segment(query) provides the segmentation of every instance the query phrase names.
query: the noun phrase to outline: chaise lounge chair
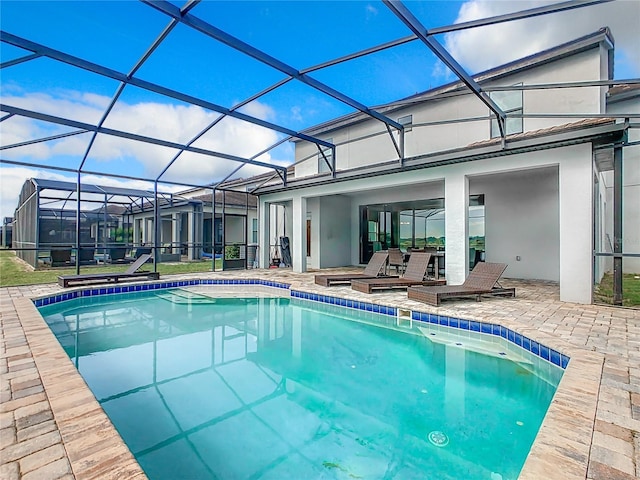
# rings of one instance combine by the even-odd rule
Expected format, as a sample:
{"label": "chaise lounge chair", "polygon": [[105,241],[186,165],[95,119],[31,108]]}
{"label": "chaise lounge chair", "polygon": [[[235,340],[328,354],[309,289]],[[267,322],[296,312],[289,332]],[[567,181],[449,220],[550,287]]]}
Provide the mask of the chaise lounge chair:
{"label": "chaise lounge chair", "polygon": [[134,262],[143,255],[149,255],[148,259],[151,259],[152,255],[152,249],[149,247],[137,247],[134,252],[133,256],[127,256],[126,255],[125,260],[132,262]]}
{"label": "chaise lounge chair", "polygon": [[507,267],[507,264],[479,262],[471,272],[462,285],[457,285],[435,286],[430,287],[424,286],[419,286],[408,288],[407,293],[408,299],[415,300],[435,306],[439,306],[442,299],[446,298],[476,296],[476,301],[481,301],[481,295],[487,294],[494,295],[502,295],[515,297],[515,288],[502,288],[497,282]]}
{"label": "chaise lounge chair", "polygon": [[133,263],[129,267],[125,272],[119,273],[95,273],[74,275],[58,276],[58,284],[64,288],[77,285],[92,284],[117,283],[121,281],[131,281],[142,278],[157,280],[159,277],[159,272],[137,271],[143,264],[150,259],[151,254],[143,254]]}
{"label": "chaise lounge chair", "polygon": [[131,263],[131,262],[135,261],[126,257],[127,247],[123,246],[118,247],[113,247],[109,248],[108,255],[108,263],[115,264]]}
{"label": "chaise lounge chair", "polygon": [[81,247],[77,256],[76,261],[78,261],[80,265],[95,265],[98,263],[95,258],[95,248]]}
{"label": "chaise lounge chair", "polygon": [[446,280],[432,280],[434,279],[425,280],[429,261],[431,257],[431,253],[423,253],[417,252],[412,253],[407,263],[404,275],[399,278],[377,278],[357,280],[352,280],[351,285],[352,289],[369,294],[375,290],[379,290],[401,288],[405,289],[410,286],[419,285],[443,285]]}
{"label": "chaise lounge chair", "polygon": [[67,266],[72,265],[71,258],[71,248],[52,248],[50,252],[50,262],[52,267]]}
{"label": "chaise lounge chair", "polygon": [[348,284],[355,279],[366,279],[375,278],[384,275],[386,265],[388,258],[388,253],[384,251],[378,251],[373,254],[366,267],[363,273],[341,274],[321,274],[315,276],[315,283],[319,285],[327,287],[332,285],[341,284]]}

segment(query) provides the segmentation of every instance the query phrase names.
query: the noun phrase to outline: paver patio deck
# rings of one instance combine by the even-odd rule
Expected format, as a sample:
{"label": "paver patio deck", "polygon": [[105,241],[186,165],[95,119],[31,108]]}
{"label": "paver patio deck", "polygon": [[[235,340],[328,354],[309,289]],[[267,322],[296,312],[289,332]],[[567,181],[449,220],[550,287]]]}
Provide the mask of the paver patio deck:
{"label": "paver patio deck", "polygon": [[[366,301],[409,309],[498,323],[531,337],[570,356],[570,362],[520,477],[524,479],[554,478],[561,479],[620,480],[640,478],[640,310],[560,302],[557,283],[505,280],[502,285],[516,288],[516,299],[488,298],[479,303],[472,300],[458,300],[444,303],[438,308],[407,300],[405,292],[384,292],[368,295],[351,290],[349,286],[325,288],[314,284],[312,272],[297,274],[287,269],[267,269],[185,275],[174,278],[261,278],[288,283],[298,290]],[[144,474],[67,356],[38,313],[31,299],[62,291],[56,284],[0,288],[0,479],[112,479],[145,478]],[[353,269],[332,269],[332,274],[359,270]]]}

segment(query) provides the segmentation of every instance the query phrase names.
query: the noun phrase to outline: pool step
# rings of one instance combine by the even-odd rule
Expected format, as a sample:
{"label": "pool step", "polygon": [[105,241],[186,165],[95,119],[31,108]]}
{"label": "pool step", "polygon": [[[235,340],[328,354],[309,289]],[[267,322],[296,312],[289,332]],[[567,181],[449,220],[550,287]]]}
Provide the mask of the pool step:
{"label": "pool step", "polygon": [[434,329],[427,327],[417,327],[430,341],[448,346],[448,347],[459,348],[494,357],[509,360],[521,364],[532,365],[532,361],[521,355],[519,355],[506,347],[502,342],[498,343],[461,335],[454,332],[447,332],[444,328]]}
{"label": "pool step", "polygon": [[216,303],[217,299],[215,298],[181,289],[177,289],[169,292],[158,293],[157,297],[175,304],[211,304]]}

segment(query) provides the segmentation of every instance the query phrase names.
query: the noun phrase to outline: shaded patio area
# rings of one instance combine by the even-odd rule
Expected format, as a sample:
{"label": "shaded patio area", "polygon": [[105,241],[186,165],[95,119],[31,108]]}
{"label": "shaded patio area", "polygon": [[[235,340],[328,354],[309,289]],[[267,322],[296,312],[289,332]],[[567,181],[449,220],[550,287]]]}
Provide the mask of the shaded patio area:
{"label": "shaded patio area", "polygon": [[[287,283],[297,290],[365,301],[408,309],[498,323],[538,340],[572,357],[520,478],[633,479],[640,474],[640,310],[560,302],[557,283],[504,279],[502,285],[516,288],[516,299],[488,298],[479,303],[467,299],[446,302],[438,308],[407,300],[406,292],[388,292],[365,295],[346,287],[323,288],[314,284],[314,272],[299,274],[287,269],[272,269],[198,274],[170,278],[253,278]],[[56,284],[4,288],[0,290],[1,319],[0,370],[2,374],[0,416],[2,439],[0,478],[146,478],[134,459],[30,300],[62,291]],[[322,271],[327,274],[362,270],[341,268]]]}

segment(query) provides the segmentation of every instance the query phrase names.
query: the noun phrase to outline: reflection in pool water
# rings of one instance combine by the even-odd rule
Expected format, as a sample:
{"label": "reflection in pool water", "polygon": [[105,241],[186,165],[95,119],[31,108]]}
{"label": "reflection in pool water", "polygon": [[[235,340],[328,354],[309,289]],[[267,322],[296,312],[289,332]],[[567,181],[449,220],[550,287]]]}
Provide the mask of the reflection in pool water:
{"label": "reflection in pool water", "polygon": [[497,338],[485,343],[480,337],[461,336],[445,328],[433,330],[418,324],[397,326],[396,318],[289,298],[214,298],[180,289],[77,299],[39,309],[150,479],[238,479],[387,478],[454,479],[517,478],[562,374],[562,370],[535,357],[518,354]]}

